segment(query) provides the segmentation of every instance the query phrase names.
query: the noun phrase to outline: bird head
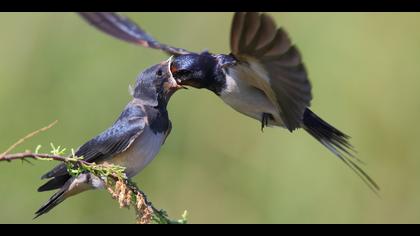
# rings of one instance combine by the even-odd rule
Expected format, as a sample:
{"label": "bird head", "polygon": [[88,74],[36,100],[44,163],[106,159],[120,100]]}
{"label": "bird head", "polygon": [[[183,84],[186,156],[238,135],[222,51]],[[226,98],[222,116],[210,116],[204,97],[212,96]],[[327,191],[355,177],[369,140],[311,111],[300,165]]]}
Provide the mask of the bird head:
{"label": "bird head", "polygon": [[159,64],[150,67],[142,72],[139,76],[136,82],[133,93],[133,97],[139,99],[143,102],[153,106],[157,106],[161,103],[167,103],[172,95],[179,89],[184,87],[176,82],[171,72],[169,67],[171,58],[170,59]]}
{"label": "bird head", "polygon": [[205,52],[200,54],[195,54],[195,53],[173,56],[170,62],[170,70],[174,78],[179,85],[186,86],[190,86],[196,88],[206,88],[212,90],[213,83],[217,73],[218,66],[216,58],[209,53]]}

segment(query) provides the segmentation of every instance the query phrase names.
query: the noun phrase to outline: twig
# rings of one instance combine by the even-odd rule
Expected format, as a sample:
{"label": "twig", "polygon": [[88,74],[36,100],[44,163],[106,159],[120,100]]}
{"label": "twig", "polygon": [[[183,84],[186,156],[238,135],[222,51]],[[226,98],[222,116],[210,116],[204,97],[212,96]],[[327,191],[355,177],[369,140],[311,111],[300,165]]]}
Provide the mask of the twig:
{"label": "twig", "polygon": [[[71,163],[80,165],[84,165],[92,167],[95,166],[96,169],[107,167],[106,165],[97,165],[94,163],[90,163],[77,158],[60,156],[56,155],[40,153],[33,153],[28,151],[22,153],[8,154],[0,157],[0,162],[5,161],[9,162],[15,160],[23,160],[30,159],[41,160],[39,159],[48,160],[52,160],[61,162],[66,163]],[[178,221],[174,221],[168,218],[165,212],[157,209],[147,197],[145,193],[138,188],[136,184],[129,180],[125,178],[121,178],[118,174],[111,174],[107,176],[98,176],[99,178],[103,177],[110,178],[116,182],[121,181],[124,183],[125,187],[131,191],[135,196],[139,196],[143,199],[146,206],[152,208],[152,213],[158,218],[160,223],[170,224],[179,223]],[[109,184],[107,182],[107,188],[110,188]],[[150,223],[149,221],[145,223]]]}
{"label": "twig", "polygon": [[128,179],[124,179],[125,184],[132,190],[135,195],[141,195],[144,200],[145,204],[148,206],[150,206],[153,212],[158,219],[156,220],[160,222],[160,223],[169,224],[178,224],[181,222],[177,221],[174,221],[169,218],[168,217],[166,212],[162,210],[157,209],[152,203],[153,202],[149,201],[147,195],[133,182]]}
{"label": "twig", "polygon": [[0,158],[6,155],[11,151],[28,139],[33,137],[41,132],[42,132],[46,131],[51,128],[56,124],[57,124],[58,120],[54,121],[54,122],[47,126],[30,133],[24,137],[19,140],[8,148],[6,151],[1,154],[0,153]]}
{"label": "twig", "polygon": [[67,157],[49,154],[39,153],[34,153],[27,151],[26,152],[11,154],[6,154],[8,155],[1,154],[4,156],[0,156],[0,162],[5,161],[9,162],[15,160],[37,159],[51,160],[58,161],[66,163],[76,163],[88,165],[93,164],[82,160],[75,160],[77,159]]}
{"label": "twig", "polygon": [[[185,219],[178,221],[174,221],[169,219],[165,211],[159,210],[150,202],[145,194],[133,182],[126,178],[121,172],[124,168],[117,166],[105,164],[99,164],[87,162],[80,157],[72,156],[68,157],[52,154],[38,153],[38,147],[35,153],[28,151],[18,153],[8,154],[14,149],[28,139],[33,137],[41,132],[48,130],[58,122],[56,121],[45,127],[31,133],[22,138],[11,146],[4,152],[0,156],[0,162],[5,161],[10,162],[14,160],[20,160],[29,162],[28,159],[58,161],[68,164],[67,167],[69,173],[78,173],[89,172],[102,179],[106,179],[105,183],[108,190],[119,202],[121,207],[129,207],[130,204],[135,206],[137,215],[137,223],[150,223],[153,221],[157,223],[173,224],[174,223],[185,223]],[[135,201],[131,201],[133,193],[135,197]],[[119,195],[118,200],[116,195]],[[113,181],[114,184],[109,183]]]}

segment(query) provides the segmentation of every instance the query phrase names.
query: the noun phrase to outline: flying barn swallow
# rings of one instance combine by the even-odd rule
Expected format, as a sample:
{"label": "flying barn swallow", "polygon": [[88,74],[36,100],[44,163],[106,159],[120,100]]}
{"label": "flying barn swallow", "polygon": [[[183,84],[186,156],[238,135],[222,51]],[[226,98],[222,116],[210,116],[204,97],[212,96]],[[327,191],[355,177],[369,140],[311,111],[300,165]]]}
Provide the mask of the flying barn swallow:
{"label": "flying barn swallow", "polygon": [[160,43],[129,19],[116,13],[108,12],[85,12],[79,14],[92,25],[111,36],[139,45],[161,50],[175,57],[169,67],[178,84],[207,89],[213,92],[227,104],[237,111],[261,122],[261,128],[268,126],[274,126],[286,128],[291,132],[298,128],[302,128],[339,158],[349,167],[376,193],[380,189],[373,179],[362,169],[357,164],[358,159],[354,155],[354,150],[349,141],[350,137],[332,126],[309,109],[312,98],[311,87],[307,71],[303,63],[301,54],[284,29],[278,28],[272,17],[264,13],[235,13],[231,28],[230,42],[231,54],[214,54],[206,51],[199,53],[192,52]]}
{"label": "flying barn swallow", "polygon": [[[83,145],[75,152],[75,156],[82,157],[84,161],[97,164],[106,163],[119,165],[126,168],[125,173],[128,178],[135,176],[153,160],[164,143],[171,130],[171,122],[168,115],[167,109],[167,105],[171,96],[180,87],[173,78],[169,69],[169,60],[151,67],[145,70],[139,75],[132,93],[133,98],[128,104],[114,124],[109,128]],[[65,164],[60,164],[49,172],[42,176],[42,179],[51,179],[39,188],[39,192],[59,189],[36,213],[36,218],[49,211],[67,198],[79,193],[90,189],[103,188],[105,183],[97,177],[89,173],[83,173],[76,177],[72,177],[68,172]]]}

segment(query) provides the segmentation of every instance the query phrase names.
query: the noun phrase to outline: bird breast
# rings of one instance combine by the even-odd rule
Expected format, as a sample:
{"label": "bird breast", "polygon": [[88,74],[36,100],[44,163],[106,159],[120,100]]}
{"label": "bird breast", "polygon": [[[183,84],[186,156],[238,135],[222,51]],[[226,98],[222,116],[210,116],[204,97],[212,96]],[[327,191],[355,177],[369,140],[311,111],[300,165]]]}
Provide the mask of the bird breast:
{"label": "bird breast", "polygon": [[220,94],[223,101],[237,111],[248,116],[260,121],[263,113],[273,114],[275,117],[278,112],[276,108],[270,101],[264,93],[264,92],[257,88],[252,86],[245,81],[242,76],[256,76],[249,73],[245,73],[244,71],[239,71],[233,68],[229,68],[226,72],[226,85]]}
{"label": "bird breast", "polygon": [[108,162],[113,164],[122,166],[126,168],[125,172],[128,178],[130,178],[136,175],[148,165],[154,158],[158,153],[162,145],[165,138],[165,133],[156,133],[151,130],[150,127],[146,126],[143,131],[130,146],[127,150],[112,158]]}

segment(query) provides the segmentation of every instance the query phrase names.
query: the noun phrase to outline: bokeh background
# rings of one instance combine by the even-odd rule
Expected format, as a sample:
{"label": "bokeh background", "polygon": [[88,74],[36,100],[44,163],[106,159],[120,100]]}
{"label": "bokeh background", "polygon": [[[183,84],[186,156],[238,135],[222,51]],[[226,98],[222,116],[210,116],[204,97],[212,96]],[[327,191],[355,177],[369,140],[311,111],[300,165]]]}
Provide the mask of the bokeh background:
{"label": "bokeh background", "polygon": [[[420,223],[420,165],[418,149],[419,145],[420,92],[420,14],[409,13],[272,13],[278,24],[286,29],[302,53],[313,85],[312,109],[329,122],[350,135],[366,170],[382,187],[379,199],[339,160],[302,130],[291,134],[283,129],[267,129],[262,133],[258,122],[237,113],[208,91],[192,89],[178,92],[168,106],[174,128],[158,157],[135,180],[147,194],[156,206],[166,209],[172,218],[179,218],[184,210],[188,210],[190,223]],[[47,152],[50,142],[72,148],[76,148],[112,124],[129,99],[128,85],[133,84],[139,71],[168,58],[163,53],[129,44],[104,35],[88,25],[73,13],[1,13],[0,19],[0,150],[4,150],[22,136],[57,119],[60,123],[52,129],[30,140],[16,150],[34,149],[40,143]],[[43,183],[39,177],[56,163],[38,161],[31,165],[18,162],[0,163],[0,223],[134,223],[134,212],[119,208],[106,191],[90,191],[67,200],[48,214],[32,221],[33,213],[53,192],[37,193],[36,188]],[[229,53],[228,40],[232,13],[126,13],[156,38],[166,43],[196,51],[208,49],[212,52]]]}

